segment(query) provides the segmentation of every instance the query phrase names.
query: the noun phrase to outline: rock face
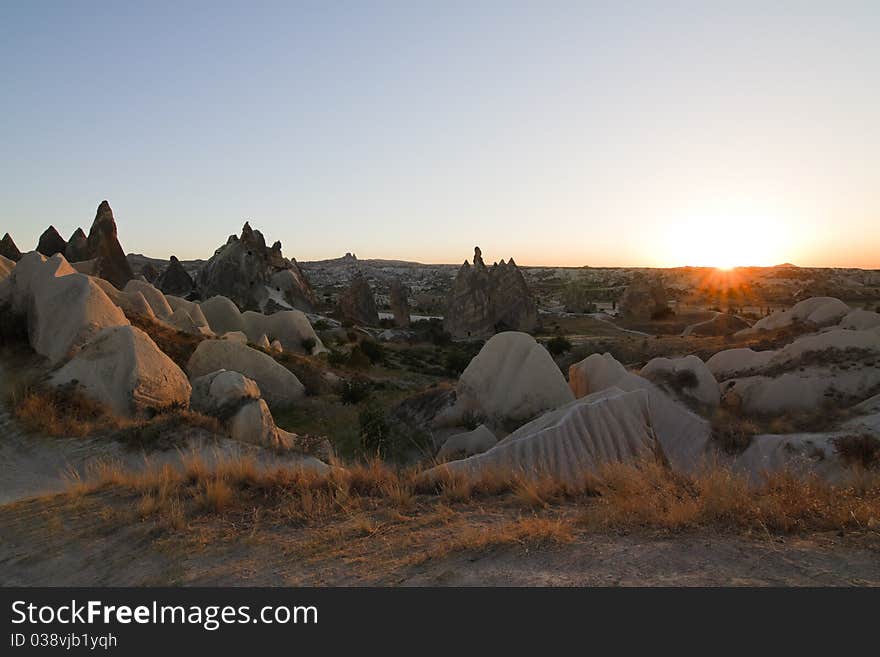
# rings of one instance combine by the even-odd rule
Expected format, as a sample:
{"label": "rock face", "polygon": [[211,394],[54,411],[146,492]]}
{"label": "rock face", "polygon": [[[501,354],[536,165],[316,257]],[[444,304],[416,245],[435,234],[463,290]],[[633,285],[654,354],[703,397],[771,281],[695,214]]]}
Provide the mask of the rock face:
{"label": "rock face", "polygon": [[537,307],[524,278],[512,258],[507,264],[503,260],[489,268],[483,263],[480,247],[475,247],[473,267],[465,260],[458,272],[447,300],[443,328],[455,338],[480,337],[489,336],[500,330],[531,331],[537,326]]}
{"label": "rock face", "polygon": [[485,472],[500,472],[527,479],[549,477],[577,489],[605,463],[631,461],[648,456],[657,449],[653,426],[649,395],[644,390],[624,391],[613,388],[569,403],[524,425],[483,453],[439,466],[425,473],[428,480],[446,473],[467,477],[476,477]]}
{"label": "rock face", "polygon": [[164,294],[172,294],[178,296],[185,296],[192,292],[194,286],[194,282],[192,278],[185,270],[176,256],[171,255],[169,264],[156,281],[156,285]]}
{"label": "rock face", "polygon": [[191,389],[189,381],[180,368],[158,348],[146,333],[132,326],[119,326],[102,330],[67,363],[52,376],[52,382],[57,385],[75,383],[88,396],[106,405],[121,416],[137,415],[147,411],[179,406],[185,407],[189,404]]}
{"label": "rock face", "polygon": [[729,335],[745,329],[749,329],[750,325],[746,320],[734,315],[726,313],[718,313],[716,316],[709,320],[687,327],[682,334],[683,337],[692,336],[720,336]]}
{"label": "rock face", "polygon": [[30,345],[36,352],[46,357],[54,364],[71,357],[87,342],[104,328],[129,324],[123,312],[107,295],[95,280],[74,270],[60,254],[46,260],[40,253],[32,252],[23,256],[4,283],[5,292],[13,312],[26,315]]}
{"label": "rock face", "polygon": [[654,318],[668,310],[668,300],[662,280],[659,276],[651,277],[644,274],[636,274],[631,282],[626,288],[619,302],[619,311],[622,318],[642,321]]}
{"label": "rock face", "polygon": [[153,264],[148,262],[142,267],[141,271],[141,275],[146,281],[154,284],[157,280],[161,274],[156,268]]}
{"label": "rock face", "polygon": [[108,202],[104,199],[98,207],[95,218],[87,238],[88,248],[88,255],[95,260],[94,274],[110,282],[121,291],[134,276],[131,267],[118,240],[116,223],[111,209]]}
{"label": "rock face", "polygon": [[187,372],[192,379],[223,369],[238,372],[255,381],[268,402],[274,406],[283,406],[288,405],[303,397],[305,393],[304,387],[294,374],[267,355],[244,344],[227,340],[205,340],[200,343],[187,364]]}
{"label": "rock face", "polygon": [[392,312],[395,326],[399,328],[408,328],[410,324],[410,312],[408,298],[408,289],[397,279],[391,282],[390,293],[390,305]]}
{"label": "rock face", "polygon": [[18,262],[21,259],[22,255],[9,233],[5,233],[0,243],[0,255],[14,262]]}
{"label": "rock face", "polygon": [[713,375],[700,358],[694,355],[689,355],[682,358],[671,359],[662,357],[652,359],[640,370],[640,375],[655,383],[672,397],[687,404],[710,409],[718,406],[720,402],[720,391],[719,386]]}
{"label": "rock face", "polygon": [[448,438],[443,444],[437,455],[438,460],[447,461],[456,458],[467,457],[485,452],[497,444],[498,440],[492,431],[486,426],[481,424],[475,430],[465,433],[454,435]]}
{"label": "rock face", "polygon": [[84,261],[90,259],[90,255],[87,238],[82,228],[77,228],[68,240],[64,253],[66,259],[71,263]]}
{"label": "rock face", "polygon": [[756,322],[751,328],[738,332],[738,336],[750,335],[765,330],[778,330],[796,324],[805,324],[812,327],[821,327],[835,324],[845,318],[852,311],[847,305],[838,299],[831,297],[811,297],[796,304],[789,310],[779,310]]}
{"label": "rock face", "polygon": [[254,399],[259,399],[261,395],[259,388],[254,381],[237,372],[225,370],[219,370],[193,379],[192,385],[191,408],[196,411],[212,415],[222,415],[227,410],[233,410],[244,402]]}
{"label": "rock face", "polygon": [[[263,235],[245,222],[240,238],[232,234],[224,246],[219,248],[198,273],[197,285],[203,298],[220,295],[229,298],[242,310],[255,310],[264,311],[270,300],[279,305],[311,312],[315,304],[314,294],[304,274],[296,262],[282,256],[281,242],[275,242],[271,247],[267,247]],[[290,272],[280,277],[275,276],[281,272]],[[284,285],[280,285],[283,277]]]}
{"label": "rock face", "polygon": [[16,263],[9,259],[1,255],[0,256],[0,280],[2,280],[9,276]]}
{"label": "rock face", "polygon": [[356,324],[366,326],[377,326],[379,322],[378,312],[372,290],[363,274],[357,274],[351,282],[348,288],[340,295],[337,305],[337,311],[341,318],[348,320]]}
{"label": "rock face", "polygon": [[573,396],[564,378],[547,350],[536,342],[532,336],[517,332],[505,332],[493,336],[472,360],[461,376],[456,388],[457,398],[456,405],[450,413],[450,418],[469,413],[490,425],[499,427],[528,420],[543,412],[571,402]]}
{"label": "rock face", "polygon": [[65,241],[53,226],[49,226],[40,237],[36,250],[43,255],[47,257],[51,257],[57,253],[64,254],[67,246]]}
{"label": "rock face", "polygon": [[702,465],[708,448],[711,430],[708,422],[672,399],[657,386],[643,377],[630,372],[612,356],[608,353],[601,355],[595,353],[569,368],[569,384],[578,397],[588,396],[614,388],[626,391],[643,390],[647,392],[651,419],[651,426],[664,456],[673,468],[689,473]]}

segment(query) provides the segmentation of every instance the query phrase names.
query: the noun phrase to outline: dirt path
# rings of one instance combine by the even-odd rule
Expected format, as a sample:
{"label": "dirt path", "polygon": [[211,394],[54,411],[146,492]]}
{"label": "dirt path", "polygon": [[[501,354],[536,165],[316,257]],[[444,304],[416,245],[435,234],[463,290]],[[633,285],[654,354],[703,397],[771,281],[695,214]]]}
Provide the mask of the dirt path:
{"label": "dirt path", "polygon": [[522,511],[479,507],[409,517],[405,523],[396,523],[396,511],[370,520],[360,517],[307,524],[264,522],[255,516],[213,517],[191,520],[185,529],[169,532],[150,520],[137,520],[126,514],[133,502],[104,493],[69,499],[62,496],[41,500],[27,500],[0,507],[0,585],[252,585],[256,586],[353,585],[405,586],[466,585],[583,586],[606,585],[804,585],[880,585],[880,541],[877,536],[824,534],[790,537],[746,536],[699,530],[671,534],[640,532],[626,534],[575,531],[570,541],[559,544],[528,540],[470,546],[456,541],[469,532],[493,533],[504,523],[521,516]]}

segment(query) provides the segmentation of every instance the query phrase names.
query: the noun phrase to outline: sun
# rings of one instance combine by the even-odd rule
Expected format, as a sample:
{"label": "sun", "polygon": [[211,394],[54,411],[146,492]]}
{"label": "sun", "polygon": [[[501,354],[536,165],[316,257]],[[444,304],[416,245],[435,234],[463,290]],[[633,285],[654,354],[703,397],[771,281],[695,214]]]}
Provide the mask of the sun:
{"label": "sun", "polygon": [[729,271],[740,266],[771,266],[785,260],[786,246],[779,221],[755,214],[747,215],[736,213],[707,214],[673,224],[666,233],[667,239],[665,259],[672,266],[692,266],[713,267],[722,271]]}

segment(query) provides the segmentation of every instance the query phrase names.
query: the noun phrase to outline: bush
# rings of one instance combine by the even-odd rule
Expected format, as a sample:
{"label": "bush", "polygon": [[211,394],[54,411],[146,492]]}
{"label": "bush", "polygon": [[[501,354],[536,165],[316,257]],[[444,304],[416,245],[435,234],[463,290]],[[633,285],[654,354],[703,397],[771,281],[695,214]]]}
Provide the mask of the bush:
{"label": "bush", "polygon": [[656,321],[657,320],[671,319],[671,318],[675,317],[675,313],[669,306],[653,311],[651,315],[651,319]]}
{"label": "bush", "polygon": [[339,395],[341,400],[344,405],[355,405],[366,399],[370,396],[372,389],[372,384],[367,379],[355,378],[341,381],[337,389]]}
{"label": "bush", "polygon": [[348,366],[354,369],[369,369],[371,362],[369,358],[359,346],[355,346],[350,353],[347,362]]}
{"label": "bush", "polygon": [[365,453],[382,457],[387,456],[390,452],[392,447],[391,430],[383,409],[374,403],[363,408],[359,414],[359,421],[361,446]]}
{"label": "bush", "polygon": [[317,344],[316,339],[312,337],[308,337],[301,340],[300,344],[301,346],[307,354],[311,354],[316,346]]}
{"label": "bush", "polygon": [[447,370],[456,375],[460,375],[467,367],[471,361],[472,355],[459,350],[454,350],[445,355],[444,365]]}
{"label": "bush", "polygon": [[363,340],[359,346],[361,350],[369,359],[371,364],[375,364],[384,361],[385,357],[385,350],[384,346],[377,342],[370,340]]}
{"label": "bush", "polygon": [[331,328],[330,324],[324,319],[319,319],[314,322],[313,327],[314,331],[322,331],[327,330]]}
{"label": "bush", "polygon": [[572,344],[564,336],[555,336],[546,342],[544,346],[546,347],[549,352],[554,358],[559,356],[572,349]]}
{"label": "bush", "polygon": [[343,351],[336,349],[332,349],[328,352],[327,359],[329,364],[334,366],[341,367],[347,364],[349,356]]}

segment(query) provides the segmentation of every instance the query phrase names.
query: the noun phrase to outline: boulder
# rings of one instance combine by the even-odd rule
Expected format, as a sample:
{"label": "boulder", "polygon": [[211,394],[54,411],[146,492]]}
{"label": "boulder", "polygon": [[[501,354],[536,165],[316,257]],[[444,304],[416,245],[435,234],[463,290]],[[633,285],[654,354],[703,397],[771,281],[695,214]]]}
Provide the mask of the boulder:
{"label": "boulder", "polygon": [[111,209],[108,202],[104,199],[99,206],[87,239],[89,255],[95,262],[95,274],[108,281],[121,291],[134,276],[132,269],[118,240],[116,223]]}
{"label": "boulder", "polygon": [[444,442],[437,455],[439,461],[448,461],[454,458],[462,458],[482,453],[492,448],[498,441],[493,432],[483,424],[472,431],[451,436]]}
{"label": "boulder", "polygon": [[5,282],[13,312],[26,315],[30,343],[33,349],[54,364],[69,358],[102,329],[130,324],[121,309],[111,300],[94,279],[74,271],[60,253],[47,260],[38,252],[31,252],[22,257]]}
{"label": "boulder", "polygon": [[87,236],[81,227],[78,227],[67,241],[64,253],[66,259],[71,263],[89,260],[91,256],[89,250]]}
{"label": "boulder", "polygon": [[[295,260],[289,260],[282,255],[280,242],[275,242],[271,248],[267,247],[263,235],[245,222],[240,237],[231,235],[226,244],[218,249],[199,271],[197,278],[197,285],[203,297],[220,296],[226,297],[242,310],[265,310],[270,297],[270,291],[279,291],[285,301],[290,307],[308,311],[313,310],[315,303],[314,294],[304,274]],[[281,276],[275,275],[285,271],[290,272]],[[211,326],[216,333],[223,331]]]}
{"label": "boulder", "polygon": [[506,473],[513,477],[536,479],[547,477],[576,489],[580,488],[607,463],[633,461],[648,457],[658,449],[653,429],[649,396],[645,390],[624,391],[613,388],[569,403],[527,423],[483,453],[436,467],[422,475],[429,481],[439,479],[448,474],[474,479],[485,473]]}
{"label": "boulder", "polygon": [[480,248],[475,246],[473,267],[466,260],[460,268],[447,298],[444,319],[444,329],[456,338],[479,337],[489,336],[500,330],[531,331],[537,326],[537,306],[524,278],[512,258],[507,264],[503,260],[489,268],[484,265]]}
{"label": "boulder", "polygon": [[296,451],[307,454],[312,454],[327,459],[332,455],[332,448],[327,438],[318,438],[310,436],[302,436],[285,431],[275,425],[274,420],[268,407],[264,400],[260,399],[247,402],[239,409],[230,422],[230,433],[232,438],[241,442],[251,443],[279,450],[290,451]]}
{"label": "boulder", "polygon": [[55,385],[75,384],[88,396],[104,404],[120,416],[130,416],[149,411],[173,407],[188,407],[191,389],[188,379],[178,366],[158,348],[146,333],[132,326],[117,326],[101,330],[71,360],[52,375],[51,380]]}
{"label": "boulder", "polygon": [[288,405],[303,397],[305,393],[304,387],[293,373],[281,365],[270,356],[241,343],[228,340],[204,340],[198,346],[187,364],[187,372],[192,379],[222,369],[226,369],[238,372],[255,381],[259,387],[264,398],[273,406],[281,406]]}
{"label": "boulder", "polygon": [[270,345],[270,349],[273,353],[278,354],[282,353],[284,351],[283,346],[280,341],[274,339]]}
{"label": "boulder", "polygon": [[151,284],[140,280],[133,279],[125,285],[123,291],[127,293],[133,293],[137,292],[142,294],[151,308],[156,317],[160,319],[165,319],[170,317],[173,312],[164,294]]}
{"label": "boulder", "polygon": [[494,335],[472,360],[462,374],[456,387],[457,399],[454,413],[464,414],[470,413],[494,426],[504,427],[509,424],[528,420],[546,411],[570,402],[574,398],[564,378],[549,353],[528,334],[516,332],[505,332]]}
{"label": "boulder", "polygon": [[811,297],[796,304],[789,310],[778,310],[756,322],[750,329],[741,330],[735,335],[742,336],[750,335],[765,330],[778,330],[799,323],[819,327],[835,324],[848,315],[851,309],[844,303],[838,299],[831,297]]}
{"label": "boulder", "polygon": [[625,391],[643,390],[647,392],[652,426],[663,455],[673,468],[685,472],[692,472],[703,466],[705,457],[708,452],[711,429],[708,422],[671,398],[656,385],[644,378],[627,370],[607,352],[606,354],[593,354],[570,368],[570,386],[580,395],[588,396],[615,388]]}
{"label": "boulder", "polygon": [[637,273],[624,291],[618,305],[620,316],[626,319],[642,321],[654,319],[661,315],[669,309],[666,292],[660,275],[653,276]]}
{"label": "boulder", "polygon": [[254,344],[261,348],[266,350],[270,350],[271,346],[269,341],[266,335],[262,334]]}
{"label": "boulder", "polygon": [[178,296],[185,296],[192,292],[194,286],[194,282],[192,278],[186,271],[176,256],[171,255],[169,263],[165,270],[161,273],[156,281],[157,286],[164,294],[172,294]]}
{"label": "boulder", "polygon": [[21,258],[23,256],[9,233],[5,233],[0,243],[0,255],[14,262],[18,262]]}
{"label": "boulder", "polygon": [[225,370],[219,370],[192,380],[192,387],[191,406],[193,410],[212,415],[221,415],[228,410],[235,409],[247,401],[261,398],[261,393],[256,383],[252,380],[237,372]]}
{"label": "boulder", "polygon": [[840,322],[838,326],[843,329],[862,330],[868,330],[880,327],[880,313],[875,312],[862,309],[855,309],[848,313]]}
{"label": "boulder", "polygon": [[228,340],[236,342],[242,344],[248,344],[248,338],[246,334],[240,331],[232,331],[223,334],[223,335],[219,337],[223,340]]}
{"label": "boulder", "polygon": [[[214,335],[203,318],[198,312],[190,313],[185,307],[179,307],[164,321],[168,324],[179,331],[192,335],[199,335],[209,337]],[[195,319],[192,315],[196,315]]]}
{"label": "boulder", "polygon": [[719,386],[711,372],[699,357],[691,354],[682,358],[654,358],[645,365],[640,372],[641,376],[655,383],[672,397],[688,404],[710,409],[718,406],[720,402],[720,393]]}
{"label": "boulder", "polygon": [[689,326],[682,333],[682,337],[695,336],[721,336],[730,335],[749,328],[750,324],[744,319],[732,314],[726,313],[718,313],[712,319]]}
{"label": "boulder", "polygon": [[362,326],[378,326],[379,318],[374,296],[369,284],[364,276],[359,273],[353,278],[348,288],[339,296],[337,303],[337,312],[341,318]]}
{"label": "boulder", "polygon": [[236,305],[228,298],[221,296],[214,296],[198,304],[200,307],[212,331],[219,335],[233,331],[244,331],[244,324],[241,313]]}
{"label": "boulder", "polygon": [[[284,350],[296,353],[304,353],[315,354],[326,351],[320,339],[315,332],[306,315],[298,310],[286,310],[267,315],[251,311],[247,311],[241,314],[243,329],[249,340],[255,344],[259,343],[261,337],[265,336],[271,342],[276,340],[281,343]],[[309,350],[305,348],[310,345]]]}
{"label": "boulder", "polygon": [[833,484],[844,484],[852,473],[840,457],[836,444],[838,440],[847,436],[847,432],[823,433],[769,434],[755,436],[746,450],[735,458],[732,464],[732,469],[746,476],[750,481],[760,482],[767,473],[787,472],[796,474],[800,476],[815,475]]}
{"label": "boulder", "polygon": [[36,251],[48,258],[56,254],[64,255],[67,244],[55,228],[56,227],[50,225],[40,236]]}
{"label": "boulder", "polygon": [[749,348],[737,348],[722,351],[715,354],[706,361],[706,366],[717,380],[721,381],[748,373],[753,373],[759,371],[764,367],[779,353],[775,350],[761,351],[755,351]]}
{"label": "boulder", "polygon": [[408,328],[410,324],[410,312],[408,298],[408,290],[398,279],[394,279],[391,284],[390,289],[390,305],[393,316],[395,326],[399,328]]}

